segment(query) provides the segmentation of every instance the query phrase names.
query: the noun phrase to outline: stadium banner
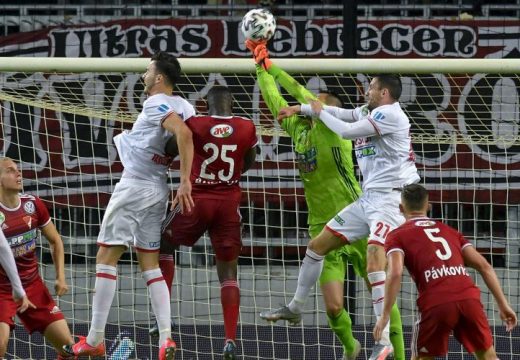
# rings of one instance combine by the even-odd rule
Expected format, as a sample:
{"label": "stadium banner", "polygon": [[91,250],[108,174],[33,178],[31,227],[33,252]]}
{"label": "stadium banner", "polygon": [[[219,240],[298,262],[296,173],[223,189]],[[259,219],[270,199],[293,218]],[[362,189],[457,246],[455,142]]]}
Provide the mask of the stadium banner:
{"label": "stadium banner", "polygon": [[[227,20],[171,19],[122,19],[85,25],[65,25],[0,37],[0,56],[96,57],[138,57],[147,56],[159,49],[182,57],[249,57],[240,28],[240,17]],[[358,24],[358,57],[443,58],[449,57],[466,58],[495,58],[518,57],[520,53],[520,20],[361,20]],[[293,21],[278,18],[277,32],[269,44],[273,57],[324,57],[341,57],[343,52],[341,37],[343,24],[341,18]]]}

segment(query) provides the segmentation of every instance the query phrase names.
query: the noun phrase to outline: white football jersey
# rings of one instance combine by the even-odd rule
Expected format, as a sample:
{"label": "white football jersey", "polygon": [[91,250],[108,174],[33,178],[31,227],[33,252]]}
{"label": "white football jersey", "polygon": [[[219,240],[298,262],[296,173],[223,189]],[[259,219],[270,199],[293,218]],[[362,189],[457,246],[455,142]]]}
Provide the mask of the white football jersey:
{"label": "white football jersey", "polygon": [[181,117],[184,121],[196,114],[192,105],[184,99],[178,96],[169,96],[165,94],[156,94],[146,99],[143,104],[143,108],[131,130],[127,130],[114,137],[114,142],[125,170],[137,177],[154,181],[165,181],[171,158],[164,153],[165,146],[172,134],[162,127],[162,123],[171,113],[175,113]]}
{"label": "white football jersey", "polygon": [[412,147],[410,133],[410,123],[408,118],[401,108],[399,102],[378,107],[368,114],[367,108],[357,107],[354,115],[358,120],[367,119],[372,123],[379,136],[355,139],[355,152],[360,169],[363,176],[363,190],[400,188],[411,183],[417,183],[420,179],[415,164],[415,155]]}

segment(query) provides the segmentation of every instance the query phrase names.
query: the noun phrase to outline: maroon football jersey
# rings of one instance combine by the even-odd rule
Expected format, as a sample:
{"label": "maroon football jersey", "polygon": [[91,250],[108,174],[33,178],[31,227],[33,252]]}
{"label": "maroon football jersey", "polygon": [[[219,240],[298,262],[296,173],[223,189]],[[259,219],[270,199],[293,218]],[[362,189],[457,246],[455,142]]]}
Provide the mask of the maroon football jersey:
{"label": "maroon football jersey", "polygon": [[[43,203],[38,197],[22,194],[20,197],[20,202],[18,206],[14,208],[9,208],[0,203],[0,224],[13,253],[22,284],[25,287],[38,276],[38,264],[35,252],[36,244],[39,237],[39,229],[48,224],[51,220],[47,209]],[[9,280],[5,273],[4,269],[0,265],[0,292],[11,292],[11,285]]]}
{"label": "maroon football jersey", "polygon": [[462,251],[466,246],[472,246],[459,232],[445,224],[425,217],[411,219],[390,233],[385,241],[385,249],[388,254],[397,250],[404,254],[404,264],[417,286],[419,295],[417,301],[418,308],[422,311],[440,304],[470,298],[480,300],[480,291],[475,285],[465,268]]}
{"label": "maroon football jersey", "polygon": [[193,196],[218,199],[240,200],[240,190],[239,183],[244,163],[244,157],[248,150],[255,146],[258,142],[254,124],[250,119],[234,116],[194,116],[185,122],[193,133],[194,153],[194,159],[191,172],[191,180],[193,185],[192,192]]}

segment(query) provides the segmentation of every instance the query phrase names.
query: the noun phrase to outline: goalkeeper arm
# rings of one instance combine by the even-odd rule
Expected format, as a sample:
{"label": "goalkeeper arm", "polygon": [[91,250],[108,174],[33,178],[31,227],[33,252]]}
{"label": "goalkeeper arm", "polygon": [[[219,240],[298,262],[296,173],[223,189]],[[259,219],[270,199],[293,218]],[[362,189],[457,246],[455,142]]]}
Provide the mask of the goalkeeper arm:
{"label": "goalkeeper arm", "polygon": [[19,299],[24,298],[26,294],[21,283],[16,264],[12,251],[4,235],[3,231],[0,230],[0,264],[4,270],[11,284],[13,291],[13,295],[15,299]]}

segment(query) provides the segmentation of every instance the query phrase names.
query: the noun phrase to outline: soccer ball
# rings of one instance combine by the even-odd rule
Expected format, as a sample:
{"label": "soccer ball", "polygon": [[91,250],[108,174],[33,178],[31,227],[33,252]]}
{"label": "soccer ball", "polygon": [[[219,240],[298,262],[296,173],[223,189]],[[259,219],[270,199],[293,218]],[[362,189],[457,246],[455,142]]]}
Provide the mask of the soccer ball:
{"label": "soccer ball", "polygon": [[248,12],[242,19],[241,28],[242,32],[246,39],[249,39],[254,41],[263,40],[269,40],[273,36],[276,29],[276,22],[274,17],[271,12],[265,9],[253,9]]}

